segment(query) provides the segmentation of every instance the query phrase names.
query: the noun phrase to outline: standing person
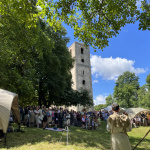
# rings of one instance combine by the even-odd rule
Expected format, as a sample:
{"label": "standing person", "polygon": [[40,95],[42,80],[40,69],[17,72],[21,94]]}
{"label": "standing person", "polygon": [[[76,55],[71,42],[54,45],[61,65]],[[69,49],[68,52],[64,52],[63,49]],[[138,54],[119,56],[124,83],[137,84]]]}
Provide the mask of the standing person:
{"label": "standing person", "polygon": [[64,115],[62,109],[60,109],[59,118],[59,127],[62,128],[63,128],[63,117]]}
{"label": "standing person", "polygon": [[49,108],[49,112],[50,116],[49,121],[51,127],[52,121],[52,111],[50,107]]}
{"label": "standing person", "polygon": [[137,118],[136,116],[136,119],[137,125],[141,126],[141,122],[142,124],[141,120],[141,116],[139,114]]}
{"label": "standing person", "polygon": [[122,113],[118,112],[120,111],[119,106],[115,101],[112,105],[112,111],[115,112],[111,115],[109,117],[107,120],[107,129],[110,133],[111,131],[111,146],[113,150],[131,150],[131,147],[127,133],[129,131],[131,131],[131,124],[130,120],[127,116]]}
{"label": "standing person", "polygon": [[50,118],[50,113],[48,108],[46,108],[47,121],[47,125],[49,128]]}
{"label": "standing person", "polygon": [[79,111],[77,114],[77,126],[79,126],[80,128],[81,124],[81,115]]}
{"label": "standing person", "polygon": [[85,128],[85,120],[86,118],[84,114],[82,117],[82,128]]}
{"label": "standing person", "polygon": [[73,125],[74,123],[74,112],[75,111],[71,110],[70,115],[71,119],[70,117],[70,124]]}
{"label": "standing person", "polygon": [[100,115],[98,115],[97,118],[98,129],[101,129],[101,122]]}
{"label": "standing person", "polygon": [[67,125],[70,125],[70,114],[68,110],[66,117],[67,119]]}
{"label": "standing person", "polygon": [[141,114],[143,126],[146,126],[146,117],[143,111]]}
{"label": "standing person", "polygon": [[21,122],[25,121],[24,120],[24,112],[22,107],[20,106],[19,105],[20,117]]}
{"label": "standing person", "polygon": [[148,126],[148,120],[147,113],[145,113],[145,123],[146,121],[145,126]]}
{"label": "standing person", "polygon": [[77,126],[77,114],[74,110],[74,125]]}
{"label": "standing person", "polygon": [[58,116],[59,118],[58,113],[58,112],[59,111],[55,110],[54,117],[54,123],[56,128],[57,128],[58,122]]}
{"label": "standing person", "polygon": [[54,124],[54,108],[52,108],[52,124]]}
{"label": "standing person", "polygon": [[41,106],[39,106],[39,111],[38,109],[39,113],[39,121],[40,119],[39,123],[40,127],[42,126],[43,116],[44,118],[42,111]]}
{"label": "standing person", "polygon": [[44,117],[43,118],[43,130],[46,128],[47,124],[47,117],[46,112],[46,108],[45,105],[42,111]]}
{"label": "standing person", "polygon": [[35,115],[32,107],[30,107],[29,114],[29,127],[34,127],[34,121]]}
{"label": "standing person", "polygon": [[28,121],[29,117],[29,112],[28,107],[25,107],[24,112],[24,126],[25,124],[28,128],[29,126],[29,119]]}
{"label": "standing person", "polygon": [[40,116],[38,109],[38,107],[36,107],[34,111],[35,115],[35,120],[37,127],[38,129],[39,127],[39,114]]}
{"label": "standing person", "polygon": [[66,114],[64,112],[63,117],[63,127],[66,127],[67,121]]}

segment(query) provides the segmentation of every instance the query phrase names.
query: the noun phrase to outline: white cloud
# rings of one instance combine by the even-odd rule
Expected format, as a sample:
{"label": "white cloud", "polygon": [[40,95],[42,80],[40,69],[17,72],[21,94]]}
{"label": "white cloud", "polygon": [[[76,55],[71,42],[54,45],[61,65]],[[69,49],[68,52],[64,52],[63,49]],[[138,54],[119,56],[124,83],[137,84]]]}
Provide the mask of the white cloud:
{"label": "white cloud", "polygon": [[106,104],[106,100],[105,100],[107,96],[99,95],[94,99],[94,105],[105,104]]}
{"label": "white cloud", "polygon": [[94,83],[98,83],[98,80],[94,80],[93,83],[94,85]]}
{"label": "white cloud", "polygon": [[98,78],[100,76],[105,80],[117,80],[118,76],[122,74],[127,71],[134,72],[136,75],[141,73],[145,73],[148,69],[138,68],[134,68],[133,66],[135,62],[136,61],[130,60],[126,60],[128,59],[118,57],[116,58],[111,58],[113,57],[107,58],[103,58],[100,56],[95,55],[91,55],[91,61],[92,71],[92,75],[94,75]]}

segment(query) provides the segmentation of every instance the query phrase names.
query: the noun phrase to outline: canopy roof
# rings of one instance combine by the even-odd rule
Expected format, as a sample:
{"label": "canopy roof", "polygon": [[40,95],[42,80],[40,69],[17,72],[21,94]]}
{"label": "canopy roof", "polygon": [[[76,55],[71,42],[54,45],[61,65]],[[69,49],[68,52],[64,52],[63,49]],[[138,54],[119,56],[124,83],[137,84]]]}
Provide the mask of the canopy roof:
{"label": "canopy roof", "polygon": [[112,109],[111,104],[110,106],[107,106],[106,108],[102,108],[107,111],[111,111]]}
{"label": "canopy roof", "polygon": [[11,109],[13,114],[14,115],[18,122],[19,124],[20,122],[20,115],[19,110],[18,99],[18,95],[14,93],[10,92],[6,90],[0,89],[0,129],[2,129],[5,134],[7,131],[9,121],[10,113]]}
{"label": "canopy roof", "polygon": [[144,111],[150,111],[150,110],[142,108],[129,108],[125,110],[129,115],[132,119],[136,114],[137,114]]}

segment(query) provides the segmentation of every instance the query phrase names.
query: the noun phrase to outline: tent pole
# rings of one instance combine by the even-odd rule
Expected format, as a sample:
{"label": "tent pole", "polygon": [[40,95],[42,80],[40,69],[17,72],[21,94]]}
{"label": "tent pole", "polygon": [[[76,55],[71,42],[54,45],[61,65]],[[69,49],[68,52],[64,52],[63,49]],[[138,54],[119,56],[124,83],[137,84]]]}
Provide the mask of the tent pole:
{"label": "tent pole", "polygon": [[150,131],[150,129],[145,135],[137,144],[132,150],[135,150],[137,146],[141,143],[148,134]]}
{"label": "tent pole", "polygon": [[5,133],[4,140],[4,146],[6,146],[6,143],[7,133]]}

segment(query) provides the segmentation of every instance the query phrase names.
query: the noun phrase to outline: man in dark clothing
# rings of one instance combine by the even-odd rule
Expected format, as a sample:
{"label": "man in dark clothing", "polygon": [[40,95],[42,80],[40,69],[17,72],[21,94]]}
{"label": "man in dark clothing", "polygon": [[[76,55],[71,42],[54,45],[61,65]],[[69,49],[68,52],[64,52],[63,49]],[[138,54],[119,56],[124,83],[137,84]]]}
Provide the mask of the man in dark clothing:
{"label": "man in dark clothing", "polygon": [[70,115],[71,116],[70,121],[71,121],[70,124],[73,125],[74,123],[74,111],[71,110]]}
{"label": "man in dark clothing", "polygon": [[63,118],[64,114],[61,108],[59,115],[59,124],[60,128],[63,128]]}
{"label": "man in dark clothing", "polygon": [[141,122],[143,123],[143,126],[146,125],[146,117],[143,111],[141,114],[141,120],[142,118]]}
{"label": "man in dark clothing", "polygon": [[77,126],[81,126],[81,115],[79,111],[77,114]]}

